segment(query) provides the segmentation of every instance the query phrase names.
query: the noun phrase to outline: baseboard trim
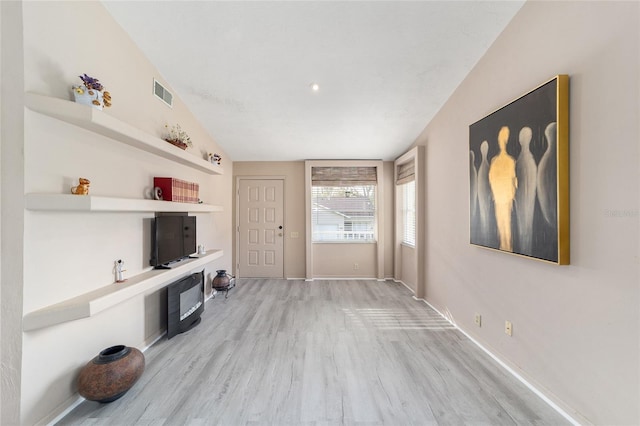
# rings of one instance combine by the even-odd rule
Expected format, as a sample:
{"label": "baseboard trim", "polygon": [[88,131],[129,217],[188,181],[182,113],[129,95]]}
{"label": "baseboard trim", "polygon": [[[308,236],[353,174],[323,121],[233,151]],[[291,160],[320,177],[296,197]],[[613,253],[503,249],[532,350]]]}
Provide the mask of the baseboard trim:
{"label": "baseboard trim", "polygon": [[[69,398],[58,407],[61,411],[56,410],[44,418],[36,424],[43,424],[47,426],[52,426],[60,421],[74,409],[86,400],[77,394],[76,394]],[[57,412],[59,414],[54,414]]]}
{"label": "baseboard trim", "polygon": [[145,341],[146,346],[140,351],[143,352],[143,353],[156,343],[161,339],[166,336],[167,332],[166,328],[157,334],[156,337],[152,338],[151,343],[146,343],[150,340]]}
{"label": "baseboard trim", "polygon": [[411,288],[405,283],[401,280],[399,280],[393,279],[394,282],[402,284],[405,287],[414,294],[413,298],[415,299],[415,290]]}
{"label": "baseboard trim", "polygon": [[384,281],[384,280],[376,278],[377,277],[316,277],[309,279],[305,279],[305,281],[316,281],[337,280],[343,281],[354,280],[358,280],[379,281]]}
{"label": "baseboard trim", "polygon": [[580,422],[547,396],[506,362],[504,361],[488,349],[456,324],[448,317],[441,312],[426,300],[415,296],[411,296],[414,300],[423,302],[437,313],[465,336],[473,343],[495,361],[509,373],[519,381],[568,421],[575,426],[579,426],[587,424],[592,424],[586,419],[581,418]]}

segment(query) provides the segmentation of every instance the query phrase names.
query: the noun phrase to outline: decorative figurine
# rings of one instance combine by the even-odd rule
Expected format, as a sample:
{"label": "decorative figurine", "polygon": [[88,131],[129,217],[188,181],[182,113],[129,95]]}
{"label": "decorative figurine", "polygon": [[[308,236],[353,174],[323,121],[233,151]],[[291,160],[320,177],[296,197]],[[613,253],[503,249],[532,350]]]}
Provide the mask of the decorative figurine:
{"label": "decorative figurine", "polygon": [[123,272],[127,270],[123,269],[124,262],[120,259],[119,259],[115,261],[115,274],[116,282],[119,283],[124,282],[127,280],[123,278]]}
{"label": "decorative figurine", "polygon": [[89,190],[90,182],[88,179],[84,178],[79,178],[79,185],[71,188],[71,193],[77,195],[87,195],[89,194]]}
{"label": "decorative figurine", "polygon": [[216,164],[221,165],[221,163],[222,157],[219,155],[215,153],[210,153],[208,154],[209,160],[212,164]]}
{"label": "decorative figurine", "polygon": [[163,200],[162,189],[159,187],[154,187],[153,190],[153,196],[155,200]]}

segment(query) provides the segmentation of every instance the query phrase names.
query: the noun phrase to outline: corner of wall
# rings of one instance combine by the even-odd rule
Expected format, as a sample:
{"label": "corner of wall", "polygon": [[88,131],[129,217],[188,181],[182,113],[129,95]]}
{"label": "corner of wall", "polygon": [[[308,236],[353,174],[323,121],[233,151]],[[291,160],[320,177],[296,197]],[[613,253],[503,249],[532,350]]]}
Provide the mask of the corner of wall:
{"label": "corner of wall", "polygon": [[2,303],[1,315],[0,352],[1,374],[0,391],[0,424],[20,424],[22,370],[22,314],[24,231],[24,159],[23,155],[24,139],[24,122],[23,93],[24,87],[22,25],[22,2],[0,2],[0,104],[0,230],[2,234],[0,252],[0,299]]}

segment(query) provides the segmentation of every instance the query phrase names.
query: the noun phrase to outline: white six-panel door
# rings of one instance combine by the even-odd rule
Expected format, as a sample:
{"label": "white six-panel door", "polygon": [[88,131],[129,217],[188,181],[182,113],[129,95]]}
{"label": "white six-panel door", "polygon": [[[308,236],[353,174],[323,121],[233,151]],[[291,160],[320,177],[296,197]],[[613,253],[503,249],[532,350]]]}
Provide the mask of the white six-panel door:
{"label": "white six-panel door", "polygon": [[246,278],[283,278],[283,242],[284,238],[283,219],[283,179],[239,179],[238,198],[238,276]]}

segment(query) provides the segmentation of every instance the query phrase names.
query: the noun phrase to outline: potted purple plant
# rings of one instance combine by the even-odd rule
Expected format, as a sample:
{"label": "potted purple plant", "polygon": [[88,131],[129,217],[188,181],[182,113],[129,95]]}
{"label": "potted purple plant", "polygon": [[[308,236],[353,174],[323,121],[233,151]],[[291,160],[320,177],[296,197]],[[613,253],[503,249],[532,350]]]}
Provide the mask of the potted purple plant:
{"label": "potted purple plant", "polygon": [[101,110],[105,107],[111,107],[111,96],[109,92],[104,90],[103,86],[98,79],[91,77],[86,74],[78,77],[83,81],[83,85],[76,86],[72,86],[75,102],[80,104],[89,105],[97,109]]}

